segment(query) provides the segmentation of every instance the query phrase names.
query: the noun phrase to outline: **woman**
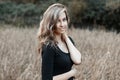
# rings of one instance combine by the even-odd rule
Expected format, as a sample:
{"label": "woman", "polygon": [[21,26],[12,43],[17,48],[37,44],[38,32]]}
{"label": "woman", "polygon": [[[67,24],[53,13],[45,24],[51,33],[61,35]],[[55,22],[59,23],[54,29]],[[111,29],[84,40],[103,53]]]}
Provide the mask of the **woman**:
{"label": "woman", "polygon": [[57,3],[48,7],[48,9],[46,10],[40,23],[40,27],[38,32],[39,46],[39,53],[41,53],[42,57],[42,71],[41,69],[42,75],[42,80],[73,80],[73,79],[76,74],[77,70],[74,68],[72,68],[72,65],[75,64],[80,64],[81,62],[81,55],[80,53],[74,45],[74,43],[70,36],[68,38],[67,31],[69,20],[68,13],[66,7],[63,5],[59,3]]}

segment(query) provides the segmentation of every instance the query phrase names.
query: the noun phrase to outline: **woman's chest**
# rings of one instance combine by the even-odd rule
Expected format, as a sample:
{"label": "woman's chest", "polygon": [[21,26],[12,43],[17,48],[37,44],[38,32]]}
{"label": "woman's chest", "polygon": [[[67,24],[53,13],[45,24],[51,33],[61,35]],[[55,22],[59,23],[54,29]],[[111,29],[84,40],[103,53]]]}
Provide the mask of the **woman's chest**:
{"label": "woman's chest", "polygon": [[57,66],[62,67],[60,68],[65,68],[70,66],[70,68],[73,64],[72,59],[71,61],[70,54],[69,53],[65,54],[67,53],[57,53],[55,56],[54,60],[54,64]]}

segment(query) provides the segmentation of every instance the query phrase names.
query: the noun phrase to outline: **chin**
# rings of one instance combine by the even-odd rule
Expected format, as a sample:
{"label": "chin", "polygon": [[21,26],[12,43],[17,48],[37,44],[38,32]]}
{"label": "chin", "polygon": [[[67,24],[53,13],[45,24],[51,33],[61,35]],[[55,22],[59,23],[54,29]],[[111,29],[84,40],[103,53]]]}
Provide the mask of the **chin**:
{"label": "chin", "polygon": [[66,30],[58,30],[60,31],[55,31],[56,34],[61,34],[65,33]]}
{"label": "chin", "polygon": [[65,29],[63,32],[63,30],[59,33],[63,33],[61,34],[65,33]]}

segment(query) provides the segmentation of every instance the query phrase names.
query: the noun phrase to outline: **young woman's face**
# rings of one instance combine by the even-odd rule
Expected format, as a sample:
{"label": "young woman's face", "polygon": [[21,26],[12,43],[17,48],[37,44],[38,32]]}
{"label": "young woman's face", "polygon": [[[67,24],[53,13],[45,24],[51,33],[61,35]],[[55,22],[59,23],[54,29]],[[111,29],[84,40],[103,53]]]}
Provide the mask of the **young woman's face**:
{"label": "young woman's face", "polygon": [[60,12],[58,20],[57,20],[55,32],[56,34],[60,34],[65,33],[68,27],[68,22],[66,18],[66,15],[64,11],[63,11],[61,12]]}

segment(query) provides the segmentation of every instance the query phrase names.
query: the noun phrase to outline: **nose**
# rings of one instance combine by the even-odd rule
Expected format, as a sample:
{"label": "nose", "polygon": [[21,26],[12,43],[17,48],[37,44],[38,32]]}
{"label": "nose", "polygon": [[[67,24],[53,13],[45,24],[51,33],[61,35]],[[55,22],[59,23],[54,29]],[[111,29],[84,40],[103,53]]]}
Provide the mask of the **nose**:
{"label": "nose", "polygon": [[61,20],[60,26],[63,27],[64,25],[64,24]]}

